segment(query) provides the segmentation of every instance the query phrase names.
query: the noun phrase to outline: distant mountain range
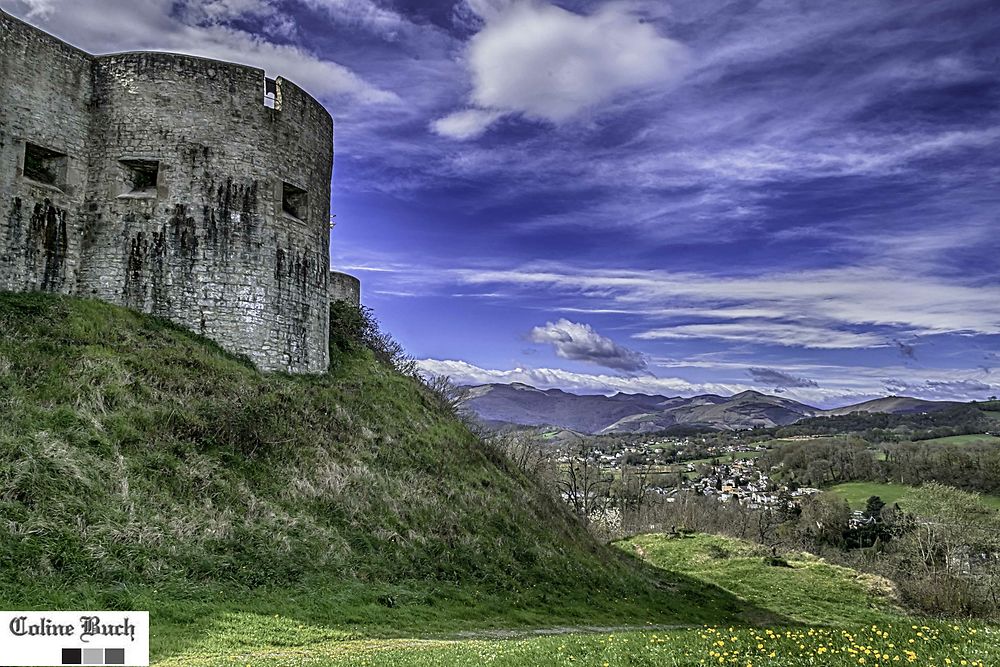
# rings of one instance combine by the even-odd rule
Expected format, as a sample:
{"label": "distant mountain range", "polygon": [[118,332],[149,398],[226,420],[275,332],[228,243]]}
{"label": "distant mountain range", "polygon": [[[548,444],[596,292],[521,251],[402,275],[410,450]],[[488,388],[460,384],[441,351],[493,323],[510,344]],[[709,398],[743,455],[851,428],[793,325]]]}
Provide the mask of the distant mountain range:
{"label": "distant mountain range", "polygon": [[788,425],[808,417],[844,415],[854,412],[871,412],[897,414],[929,412],[957,405],[955,402],[929,401],[908,397],[891,396],[830,410],[823,410],[788,399],[748,390],[730,397],[707,394],[686,398],[655,395],[618,393],[612,396],[574,394],[557,389],[541,390],[522,383],[490,384],[468,387],[469,399],[466,404],[484,423],[495,425],[553,426],[589,434],[660,432],[675,427],[701,427],[727,430]]}

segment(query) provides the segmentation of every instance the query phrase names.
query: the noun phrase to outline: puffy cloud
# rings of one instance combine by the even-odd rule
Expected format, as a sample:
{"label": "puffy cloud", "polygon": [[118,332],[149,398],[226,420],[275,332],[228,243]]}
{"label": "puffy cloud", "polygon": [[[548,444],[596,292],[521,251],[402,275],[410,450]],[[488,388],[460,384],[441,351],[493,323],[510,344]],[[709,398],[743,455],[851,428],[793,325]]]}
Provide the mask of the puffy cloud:
{"label": "puffy cloud", "polygon": [[[477,0],[470,6],[485,22],[485,27],[470,40],[467,58],[473,85],[471,100],[476,107],[495,116],[477,115],[477,130],[446,135],[456,138],[472,138],[502,114],[520,114],[533,119],[561,122],[628,91],[672,84],[684,73],[688,60],[687,49],[677,42],[658,34],[653,25],[643,22],[623,4],[611,4],[586,17],[543,2],[522,1],[510,3]],[[458,112],[467,125],[474,118],[466,112]]]}
{"label": "puffy cloud", "polygon": [[638,371],[646,368],[648,362],[641,353],[624,347],[595,331],[590,325],[572,322],[566,319],[561,319],[556,322],[549,322],[544,325],[533,328],[529,336],[533,342],[553,345],[557,355],[565,359],[582,361],[622,371]]}
{"label": "puffy cloud", "polygon": [[746,371],[752,379],[757,382],[773,386],[777,389],[782,389],[790,387],[818,387],[819,385],[816,381],[806,378],[797,376],[774,369],[758,367],[752,367]]}

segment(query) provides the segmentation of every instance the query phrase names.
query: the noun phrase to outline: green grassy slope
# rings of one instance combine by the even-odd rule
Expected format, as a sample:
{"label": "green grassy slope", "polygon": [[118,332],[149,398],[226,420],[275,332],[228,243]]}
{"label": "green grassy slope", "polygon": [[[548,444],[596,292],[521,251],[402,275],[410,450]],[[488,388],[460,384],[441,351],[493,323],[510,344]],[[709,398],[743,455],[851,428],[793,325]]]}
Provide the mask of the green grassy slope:
{"label": "green grassy slope", "polygon": [[583,622],[596,624],[733,622],[770,615],[688,577],[662,572],[592,540],[561,507],[483,446],[418,383],[379,363],[366,351],[336,345],[332,372],[323,376],[264,375],[205,340],[159,320],[98,302],[49,296],[0,294],[0,608],[127,608],[152,610],[154,657],[182,654],[234,626],[241,641],[269,642],[271,617],[306,629],[303,636],[342,637],[345,633],[400,634],[478,627]]}
{"label": "green grassy slope", "polygon": [[656,534],[638,536],[619,543],[619,547],[640,557],[665,570],[684,573],[709,585],[719,587],[758,607],[802,624],[826,624],[838,626],[876,622],[902,614],[895,604],[891,582],[850,569],[830,564],[810,554],[795,554],[784,557],[790,567],[766,565],[764,558],[769,552],[760,545],[720,536],[700,535],[677,538]]}

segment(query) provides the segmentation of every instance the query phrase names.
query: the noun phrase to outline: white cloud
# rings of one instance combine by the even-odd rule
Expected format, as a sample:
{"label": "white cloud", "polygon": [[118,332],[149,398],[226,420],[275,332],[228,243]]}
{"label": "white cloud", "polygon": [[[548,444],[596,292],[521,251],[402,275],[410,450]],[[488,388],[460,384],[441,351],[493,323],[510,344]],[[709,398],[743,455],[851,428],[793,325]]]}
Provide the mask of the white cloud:
{"label": "white cloud", "polygon": [[189,16],[205,21],[219,21],[242,16],[261,16],[265,17],[274,15],[277,11],[271,0],[204,0],[201,2],[180,4],[179,8],[187,12]]}
{"label": "white cloud", "polygon": [[224,21],[247,15],[268,15],[275,11],[273,4],[265,0],[219,0],[206,4],[168,0],[76,0],[58,5],[50,0],[16,0],[10,12],[36,21],[41,28],[93,53],[139,50],[170,51],[235,62],[261,68],[271,76],[281,76],[293,81],[317,97],[328,100],[341,95],[348,95],[363,103],[378,104],[397,101],[396,95],[370,84],[349,69],[333,61],[319,57],[297,46],[271,42],[257,35],[225,25]]}
{"label": "white cloud", "polygon": [[49,15],[54,11],[57,0],[21,0],[20,4],[24,5],[27,9],[26,17],[31,18],[44,17]]}
{"label": "white cloud", "polygon": [[[485,27],[470,40],[467,58],[473,85],[471,100],[476,107],[488,112],[507,114],[520,114],[533,119],[562,122],[628,91],[670,85],[682,75],[687,66],[687,51],[680,43],[660,35],[650,23],[644,23],[623,4],[611,4],[586,17],[549,4],[527,0],[509,3],[480,0],[469,5],[485,20]],[[478,116],[477,132],[453,133],[454,138],[471,138],[485,130],[487,116]]]}
{"label": "white cloud", "polygon": [[502,114],[498,112],[479,109],[465,109],[436,120],[432,124],[432,129],[438,134],[450,138],[462,140],[475,138],[484,133],[489,126],[499,118]]}
{"label": "white cloud", "polygon": [[564,318],[532,329],[529,338],[536,343],[551,344],[560,358],[583,361],[613,369],[625,371],[637,371],[645,369],[647,364],[645,357],[640,353],[620,345],[595,331],[590,325],[572,322]]}
{"label": "white cloud", "polygon": [[476,16],[482,20],[487,20],[494,19],[500,16],[514,4],[514,0],[465,0],[464,5]]}
{"label": "white cloud", "polygon": [[[371,0],[302,0],[307,6],[325,10],[340,22],[361,26],[387,39],[392,39],[409,26],[408,21],[399,14],[383,7]],[[251,2],[255,0],[237,0]]]}
{"label": "white cloud", "polygon": [[586,374],[550,368],[485,369],[461,360],[422,359],[417,362],[421,370],[429,375],[446,376],[458,384],[475,384],[520,382],[540,388],[559,388],[570,391],[597,393],[631,392],[658,393],[672,395],[693,395],[703,393],[735,394],[752,387],[744,384],[710,383],[692,383],[682,379],[647,376],[630,377],[606,374]]}
{"label": "white cloud", "polygon": [[989,128],[928,133],[918,132],[882,138],[842,140],[804,148],[796,145],[775,145],[762,141],[750,145],[709,152],[699,151],[683,152],[668,157],[692,169],[737,182],[759,182],[783,180],[790,178],[891,174],[907,168],[916,160],[972,148],[979,148],[995,144],[1000,138],[1000,128]]}

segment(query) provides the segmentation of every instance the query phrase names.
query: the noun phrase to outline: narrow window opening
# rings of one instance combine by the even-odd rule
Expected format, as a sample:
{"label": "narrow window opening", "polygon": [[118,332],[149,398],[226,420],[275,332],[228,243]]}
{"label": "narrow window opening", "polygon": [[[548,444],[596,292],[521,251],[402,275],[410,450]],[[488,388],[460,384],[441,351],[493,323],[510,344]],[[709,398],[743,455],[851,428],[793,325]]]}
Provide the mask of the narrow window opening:
{"label": "narrow window opening", "polygon": [[67,155],[30,143],[26,141],[23,166],[23,173],[24,177],[41,184],[48,185],[61,189],[65,187],[67,160]]}
{"label": "narrow window opening", "polygon": [[287,182],[283,182],[282,193],[282,208],[283,212],[301,220],[305,219],[307,212],[308,200],[306,191]]}
{"label": "narrow window opening", "polygon": [[126,188],[124,194],[131,196],[156,197],[159,171],[159,162],[152,160],[121,160],[120,162],[124,169],[124,177]]}
{"label": "narrow window opening", "polygon": [[277,84],[275,79],[265,78],[264,102],[264,106],[269,108],[276,109],[277,107]]}

